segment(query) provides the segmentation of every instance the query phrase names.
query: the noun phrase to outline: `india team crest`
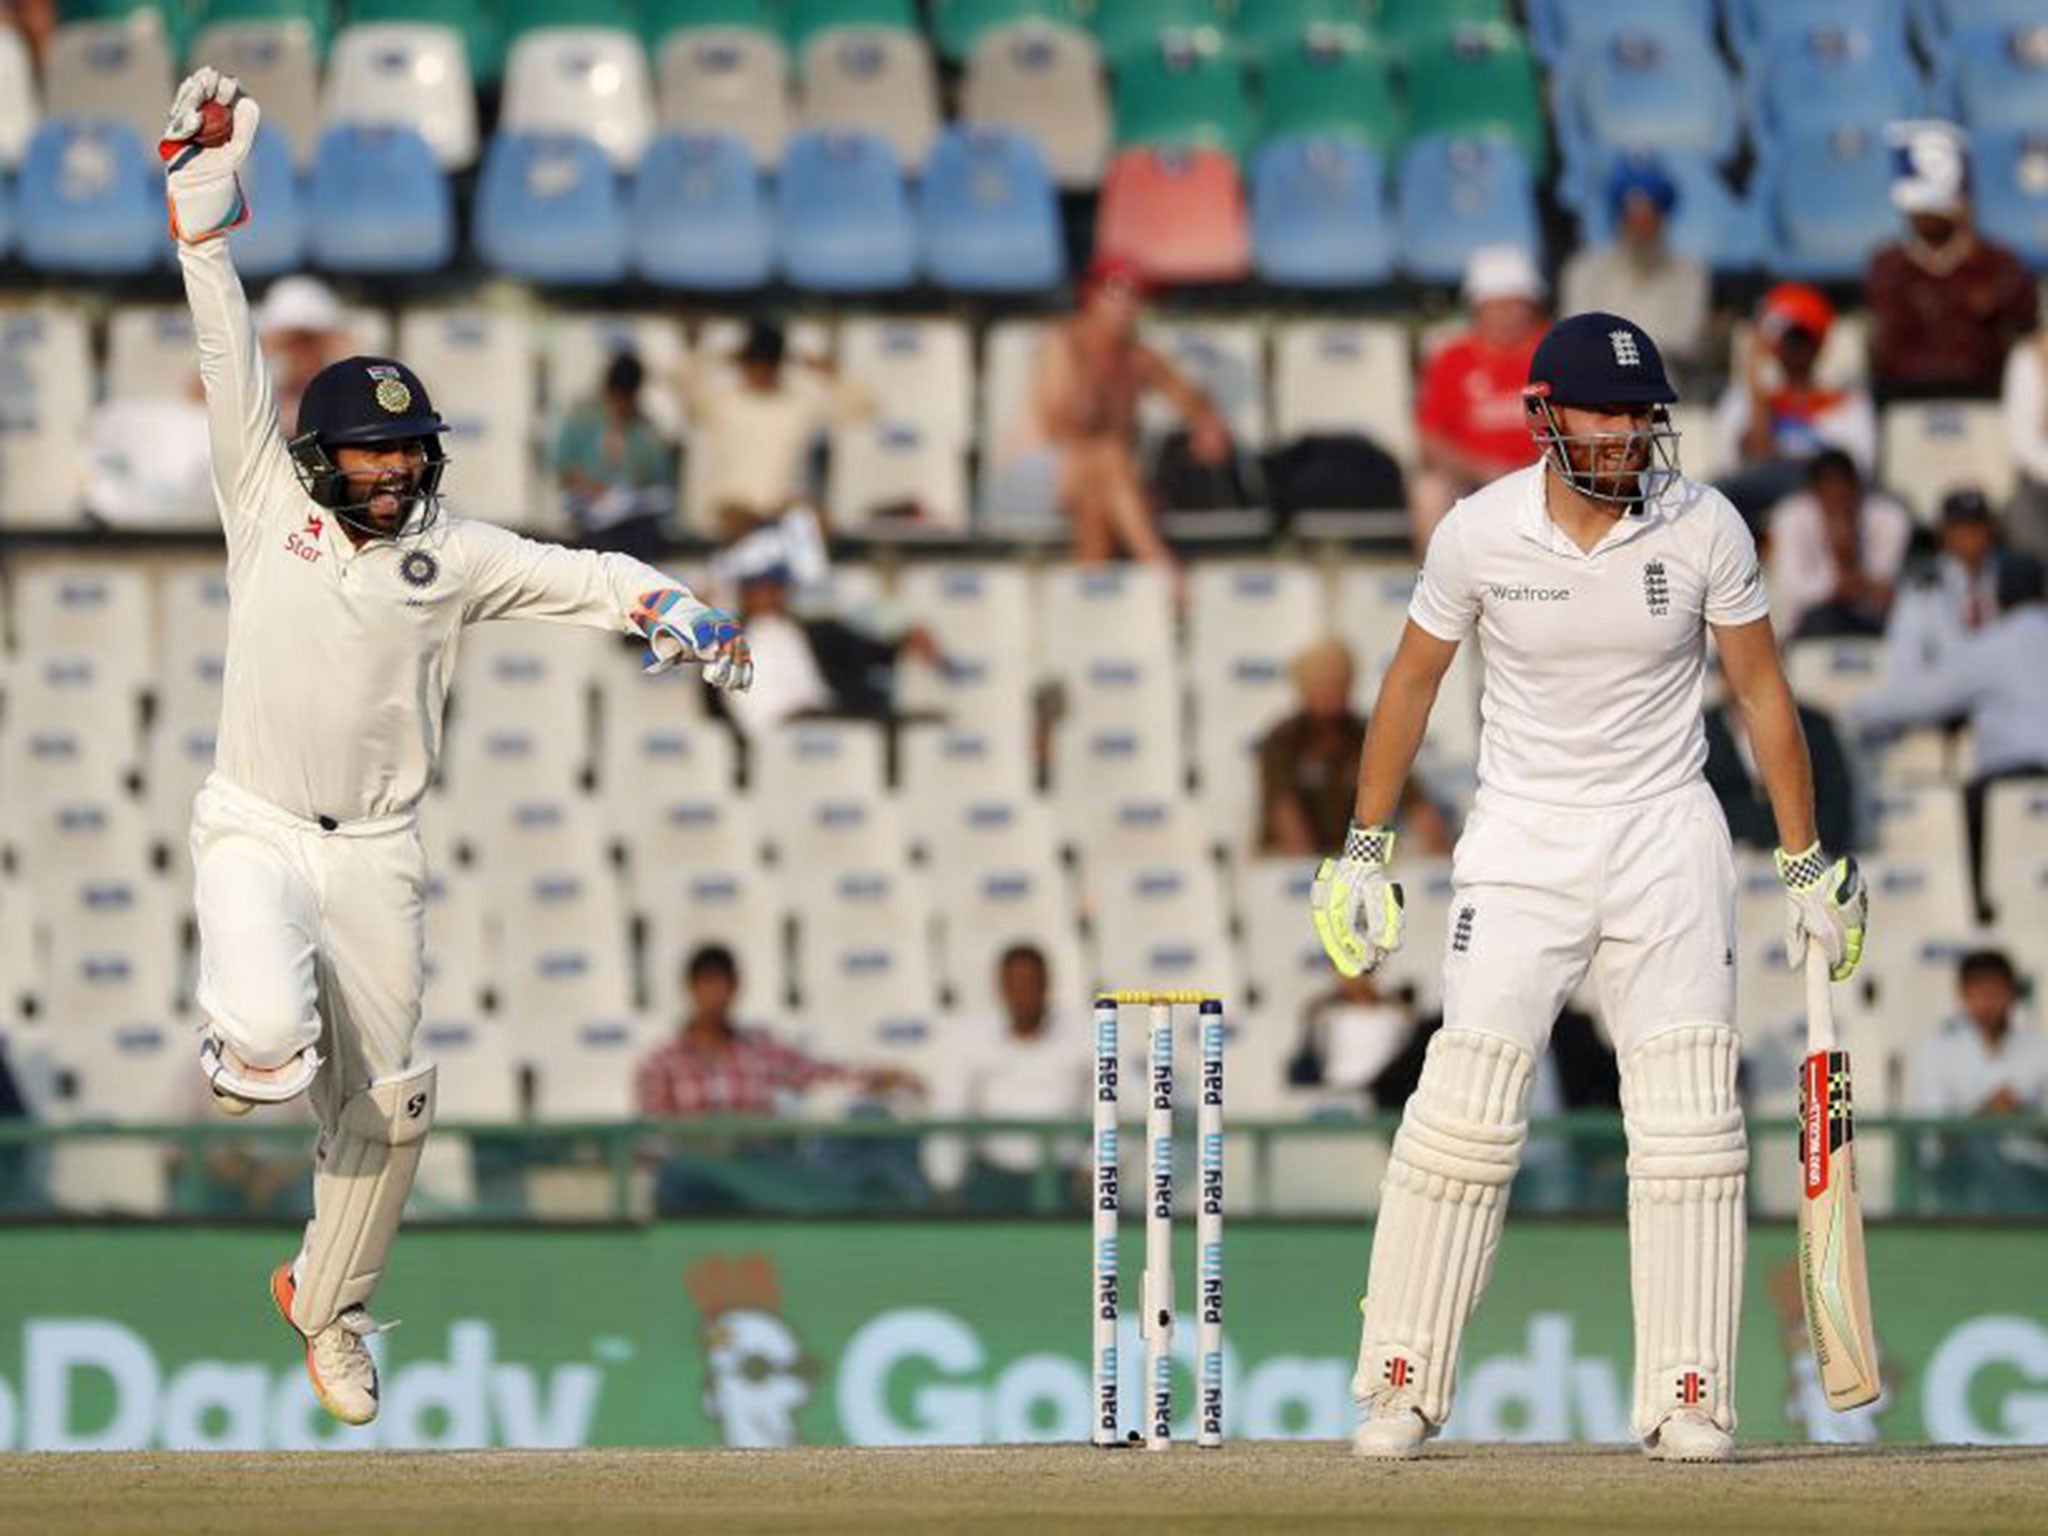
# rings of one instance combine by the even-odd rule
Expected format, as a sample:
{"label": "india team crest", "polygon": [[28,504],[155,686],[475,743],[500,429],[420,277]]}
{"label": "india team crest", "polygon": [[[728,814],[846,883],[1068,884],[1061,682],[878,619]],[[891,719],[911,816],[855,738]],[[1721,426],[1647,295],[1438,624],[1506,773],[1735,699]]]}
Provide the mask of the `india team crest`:
{"label": "india team crest", "polygon": [[367,371],[375,382],[373,396],[376,404],[387,413],[394,415],[403,414],[411,408],[413,401],[411,391],[395,368],[384,365],[373,365]]}
{"label": "india team crest", "polygon": [[416,549],[406,553],[399,562],[399,575],[408,585],[417,588],[425,588],[434,582],[438,574],[438,562],[432,553],[422,549]]}

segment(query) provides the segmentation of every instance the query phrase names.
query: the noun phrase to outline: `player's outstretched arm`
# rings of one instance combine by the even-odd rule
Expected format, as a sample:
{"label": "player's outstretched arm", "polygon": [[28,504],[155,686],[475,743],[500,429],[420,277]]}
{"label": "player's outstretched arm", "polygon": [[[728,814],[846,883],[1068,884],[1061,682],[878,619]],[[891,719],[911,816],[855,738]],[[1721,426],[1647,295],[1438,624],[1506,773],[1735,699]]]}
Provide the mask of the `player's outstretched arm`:
{"label": "player's outstretched arm", "polygon": [[233,78],[203,67],[184,80],[172,104],[159,152],[165,169],[171,233],[178,242],[180,263],[194,324],[201,377],[207,401],[214,489],[224,524],[231,528],[260,518],[271,498],[288,492],[296,482],[278,418],[274,393],[247,300],[230,258],[226,234],[250,217],[239,176],[261,121],[257,105]]}

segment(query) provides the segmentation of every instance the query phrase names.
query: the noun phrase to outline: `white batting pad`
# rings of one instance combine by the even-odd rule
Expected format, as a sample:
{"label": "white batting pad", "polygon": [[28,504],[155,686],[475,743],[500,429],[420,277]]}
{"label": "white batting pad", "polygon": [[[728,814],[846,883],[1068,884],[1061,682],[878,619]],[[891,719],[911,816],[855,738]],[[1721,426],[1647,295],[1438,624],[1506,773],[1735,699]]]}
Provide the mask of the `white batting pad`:
{"label": "white batting pad", "polygon": [[296,1288],[292,1321],[306,1334],[318,1332],[349,1307],[365,1305],[381,1276],[435,1111],[435,1066],[429,1061],[369,1085],[345,1101],[333,1127],[320,1136],[314,1179],[314,1210],[296,1266]]}
{"label": "white batting pad", "polygon": [[1629,1216],[1636,1361],[1633,1430],[1646,1440],[1674,1409],[1698,1408],[1725,1432],[1735,1429],[1734,1381],[1745,1237],[1746,1136],[1735,1085],[1740,1043],[1733,1028],[1721,1023],[1688,1023],[1655,1035],[1630,1052],[1621,1068],[1621,1088],[1629,1145]]}
{"label": "white batting pad", "polygon": [[1431,1041],[1417,1090],[1408,1102],[1394,1144],[1375,1228],[1354,1394],[1362,1406],[1414,1407],[1435,1427],[1448,1416],[1459,1339],[1492,1271],[1509,1192],[1523,1146],[1534,1060],[1521,1044],[1472,1029],[1444,1029]]}

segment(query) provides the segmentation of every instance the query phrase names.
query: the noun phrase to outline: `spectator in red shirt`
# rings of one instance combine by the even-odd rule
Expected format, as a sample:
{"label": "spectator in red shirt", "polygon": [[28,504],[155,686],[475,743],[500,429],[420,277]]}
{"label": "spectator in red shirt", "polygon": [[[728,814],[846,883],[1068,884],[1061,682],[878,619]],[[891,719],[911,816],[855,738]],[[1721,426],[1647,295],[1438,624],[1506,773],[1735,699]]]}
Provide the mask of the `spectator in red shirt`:
{"label": "spectator in red shirt", "polygon": [[1435,525],[1458,499],[1503,474],[1533,461],[1538,454],[1527,425],[1522,394],[1534,352],[1544,330],[1545,284],[1530,258],[1519,246],[1492,246],[1475,250],[1467,266],[1462,290],[1471,315],[1471,330],[1440,347],[1424,366],[1417,411],[1422,464],[1410,481],[1411,532],[1416,551],[1422,554]]}
{"label": "spectator in red shirt", "polygon": [[1877,251],[1867,272],[1866,293],[1872,321],[1872,365],[1880,394],[1997,398],[2009,349],[2039,323],[2036,286],[2023,263],[2010,250],[1977,236],[1968,201],[1967,144],[1959,128],[1941,121],[1895,123],[1887,133],[1899,168],[1892,186],[1892,201],[1908,222],[1906,237]]}

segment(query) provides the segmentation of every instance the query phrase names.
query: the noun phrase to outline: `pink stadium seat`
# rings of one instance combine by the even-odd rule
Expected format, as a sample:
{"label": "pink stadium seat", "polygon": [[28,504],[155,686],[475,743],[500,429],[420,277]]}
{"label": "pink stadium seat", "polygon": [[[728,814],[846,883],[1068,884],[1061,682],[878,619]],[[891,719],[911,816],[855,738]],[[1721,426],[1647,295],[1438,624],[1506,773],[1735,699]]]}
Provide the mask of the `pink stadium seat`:
{"label": "pink stadium seat", "polygon": [[1226,282],[1246,278],[1250,264],[1248,223],[1240,178],[1234,160],[1221,150],[1148,148],[1127,151],[1116,156],[1105,179],[1096,228],[1095,252],[1130,259],[1155,280],[1167,282]]}

